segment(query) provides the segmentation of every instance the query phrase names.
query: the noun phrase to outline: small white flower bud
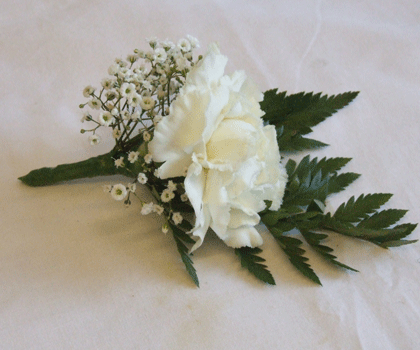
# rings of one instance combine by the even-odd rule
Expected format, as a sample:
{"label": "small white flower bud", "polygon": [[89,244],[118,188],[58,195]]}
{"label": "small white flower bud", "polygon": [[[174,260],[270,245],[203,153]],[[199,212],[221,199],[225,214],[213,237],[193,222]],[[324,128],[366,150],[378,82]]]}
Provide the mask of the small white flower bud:
{"label": "small white flower bud", "polygon": [[140,101],[140,106],[141,106],[143,110],[148,110],[152,109],[155,105],[155,100],[152,98],[148,96],[144,96]]}
{"label": "small white flower bud", "polygon": [[134,183],[132,183],[128,185],[128,189],[130,193],[131,191],[133,194],[136,190],[136,184]]}
{"label": "small white flower bud", "polygon": [[154,204],[155,203],[151,202],[147,204],[143,204],[141,211],[142,216],[143,215],[146,215],[150,214],[153,210],[154,208]]}
{"label": "small white flower bud", "polygon": [[116,167],[116,168],[123,167],[124,167],[124,157],[121,156],[120,158],[115,160],[114,163]]}
{"label": "small white flower bud", "polygon": [[168,189],[164,189],[161,195],[161,200],[166,203],[172,200],[175,196],[175,194],[171,191]]}
{"label": "small white flower bud", "polygon": [[182,223],[183,219],[182,215],[178,212],[174,212],[172,216],[172,220],[174,221],[175,225],[180,225],[178,224]]}
{"label": "small white flower bud", "polygon": [[148,131],[144,131],[143,134],[143,138],[145,142],[146,142],[150,141],[151,137],[150,133]]}
{"label": "small white flower bud", "polygon": [[114,199],[119,201],[124,199],[125,198],[127,194],[127,190],[125,186],[121,184],[118,184],[113,186],[111,191],[111,195]]}
{"label": "small white flower bud", "polygon": [[89,141],[91,145],[95,145],[99,144],[101,140],[99,136],[97,135],[92,135],[90,136],[89,137]]}
{"label": "small white flower bud", "polygon": [[140,184],[146,184],[148,179],[146,175],[143,173],[139,173],[138,177],[137,179]]}
{"label": "small white flower bud", "polygon": [[120,130],[116,128],[115,128],[112,133],[113,138],[116,139],[120,138],[122,134],[121,130]]}
{"label": "small white flower bud", "polygon": [[138,160],[139,152],[135,151],[133,151],[128,154],[128,159],[130,163],[134,163]]}
{"label": "small white flower bud", "polygon": [[152,156],[151,154],[147,154],[144,156],[144,160],[146,164],[150,164],[152,161]]}
{"label": "small white flower bud", "polygon": [[89,85],[90,86],[86,86],[83,91],[83,96],[87,98],[88,98],[94,93],[95,89],[94,87],[93,89],[93,87]]}

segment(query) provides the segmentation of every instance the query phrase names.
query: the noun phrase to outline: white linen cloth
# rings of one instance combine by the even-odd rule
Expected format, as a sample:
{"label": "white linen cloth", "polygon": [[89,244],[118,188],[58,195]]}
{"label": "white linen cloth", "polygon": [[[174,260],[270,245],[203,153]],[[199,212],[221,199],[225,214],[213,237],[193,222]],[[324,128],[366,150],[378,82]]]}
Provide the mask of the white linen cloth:
{"label": "white linen cloth", "polygon": [[[124,181],[122,177],[84,180],[43,188],[26,187],[16,179],[35,168],[73,162],[110,151],[113,140],[109,137],[98,147],[89,146],[86,135],[79,134],[81,113],[77,106],[83,102],[82,89],[89,84],[98,86],[115,57],[124,57],[136,48],[147,49],[144,38],[156,37],[175,41],[189,33],[201,41],[201,54],[212,41],[218,41],[222,52],[229,57],[228,71],[242,69],[265,90],[273,88],[290,92],[311,91],[333,94],[357,90],[361,93],[352,104],[315,128],[310,136],[331,145],[312,156],[346,156],[354,159],[344,170],[362,173],[362,177],[345,191],[333,197],[328,206],[333,210],[353,195],[377,192],[395,193],[388,207],[409,209],[405,222],[419,222],[420,124],[420,6],[417,0],[349,1],[139,1],[103,2],[3,0],[0,16],[0,138],[1,142],[0,257],[0,349],[417,349],[420,343],[418,328],[420,317],[420,244],[387,250],[334,235],[329,243],[341,261],[361,271],[354,273],[335,269],[311,252],[307,253],[324,286],[317,286],[296,272],[271,236],[260,226],[264,238],[263,255],[277,283],[275,287],[263,285],[242,268],[234,252],[215,237],[207,236],[203,246],[194,253],[194,261],[202,286],[196,289],[184,269],[171,236],[160,233],[160,224],[154,216],[142,217],[136,201],[127,209],[102,191],[102,185]],[[418,229],[408,238],[418,239]]]}

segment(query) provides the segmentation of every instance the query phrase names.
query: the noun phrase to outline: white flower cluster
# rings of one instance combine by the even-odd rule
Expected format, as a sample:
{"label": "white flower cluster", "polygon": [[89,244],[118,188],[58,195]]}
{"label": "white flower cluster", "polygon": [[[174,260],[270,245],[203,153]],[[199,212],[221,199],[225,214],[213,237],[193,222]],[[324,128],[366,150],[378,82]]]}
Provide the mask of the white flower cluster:
{"label": "white flower cluster", "polygon": [[[166,232],[170,226],[179,226],[193,236],[196,242],[191,250],[197,249],[202,243],[207,232],[210,228],[229,246],[234,248],[260,246],[263,239],[255,227],[260,221],[259,213],[266,208],[266,201],[271,202],[270,210],[278,210],[281,206],[287,180],[287,173],[281,162],[274,126],[265,125],[262,118],[264,114],[259,105],[263,95],[255,84],[241,70],[228,75],[224,73],[228,58],[221,54],[217,44],[210,45],[207,54],[194,63],[191,52],[198,45],[195,39],[188,37],[179,41],[177,45],[167,41],[149,40],[150,52],[137,51],[125,61],[118,60],[110,68],[111,80],[103,81],[101,92],[96,96],[94,87],[88,86],[83,94],[92,98],[87,104],[92,108],[102,108],[96,121],[97,125],[93,132],[100,126],[110,126],[116,136],[117,149],[115,167],[120,168],[124,174],[133,174],[134,182],[128,185],[116,184],[108,189],[114,199],[123,200],[129,206],[131,194],[136,196],[136,183],[145,185],[155,197],[155,201],[147,203],[141,200],[141,215],[156,213],[167,219],[161,231]],[[193,211],[195,215],[194,225],[184,221],[181,212]],[[140,133],[128,140],[137,124],[140,128]],[[134,66],[139,59],[143,59],[149,66]]]}
{"label": "white flower cluster", "polygon": [[151,50],[147,51],[135,50],[133,54],[127,56],[126,60],[118,59],[109,67],[108,72],[110,76],[102,80],[99,92],[92,86],[86,86],[82,93],[89,101],[80,105],[81,109],[88,106],[89,110],[85,111],[82,118],[82,122],[89,121],[95,124],[91,129],[82,129],[81,133],[92,132],[89,140],[92,145],[100,143],[100,138],[96,133],[97,129],[103,126],[111,128],[113,137],[118,148],[125,150],[127,143],[133,136],[133,130],[140,130],[146,142],[150,140],[150,133],[163,116],[168,114],[169,106],[184,83],[187,74],[193,65],[193,50],[199,46],[197,40],[190,35],[175,44],[169,40],[161,41],[154,38],[148,40]]}
{"label": "white flower cluster", "polygon": [[[176,183],[171,180],[170,179],[159,196],[155,196],[158,203],[152,202],[144,203],[146,202],[141,201],[142,206],[141,211],[141,215],[147,215],[153,213],[160,215],[164,214],[167,220],[171,222],[175,225],[181,224],[183,220],[183,217],[180,212],[174,212],[171,208],[171,201],[178,195],[181,202],[187,202],[188,198],[185,192],[182,193],[184,187],[183,183]],[[104,191],[110,193],[113,199],[119,201],[126,200],[123,202],[127,205],[131,205],[130,195],[136,195],[136,182],[137,182],[143,185],[148,185],[148,177],[144,172],[140,172],[135,182],[131,183],[126,186],[120,183],[121,184],[110,185],[104,186]],[[162,228],[162,232],[166,233],[168,229],[168,225],[166,223]],[[123,157],[120,158],[114,161],[118,164],[121,159],[123,162]],[[144,170],[150,172],[150,169]]]}
{"label": "white flower cluster", "polygon": [[[287,180],[287,173],[281,162],[274,126],[264,124],[262,117],[264,113],[259,106],[263,95],[256,85],[243,71],[237,71],[229,75],[224,73],[228,58],[221,54],[217,44],[211,44],[206,55],[189,73],[185,83],[175,100],[170,107],[170,113],[155,127],[153,139],[148,146],[155,162],[162,163],[158,170],[161,179],[184,178],[184,187],[195,214],[195,225],[189,232],[197,239],[192,251],[200,247],[210,227],[228,246],[235,248],[260,246],[264,240],[255,227],[260,221],[259,213],[266,208],[266,200],[271,202],[270,210],[278,210],[281,206]],[[165,199],[170,199],[170,192],[167,188],[162,194]]]}
{"label": "white flower cluster", "polygon": [[[156,189],[155,195],[157,203],[153,202],[145,202],[140,200],[142,206],[141,211],[141,215],[147,215],[153,213],[160,215],[164,214],[167,221],[175,225],[181,224],[183,220],[181,213],[173,211],[171,201],[178,196],[180,201],[184,202],[188,201],[188,197],[185,192],[183,183],[177,183],[170,179],[165,185],[157,175],[157,170],[154,165],[152,155],[148,153],[144,155],[139,151],[130,151],[125,159],[123,155],[113,161],[116,168],[123,168],[130,163],[141,167],[142,171],[138,173],[136,178],[133,183],[126,185],[120,184],[105,186],[105,191],[110,193],[113,198],[118,201],[123,201],[127,206],[131,204],[130,196],[133,195],[137,197],[136,193],[136,184],[137,182],[148,187],[151,190]],[[151,138],[150,133],[144,132],[148,134],[143,134],[144,145],[144,149],[148,149],[148,144]],[[155,183],[156,181],[161,182],[159,192],[151,182]],[[166,222],[161,229],[165,234],[168,230],[168,225]]]}
{"label": "white flower cluster", "polygon": [[[133,183],[127,185],[119,184],[105,186],[105,191],[110,193],[115,200],[122,201],[127,205],[131,204],[130,196],[136,196],[136,183],[147,186],[154,195],[157,203],[140,201],[142,206],[140,214],[145,215],[153,213],[164,216],[167,222],[162,226],[162,231],[166,233],[169,227],[168,223],[175,225],[181,224],[183,220],[181,213],[172,209],[174,199],[181,203],[189,201],[185,191],[184,184],[170,180],[165,184],[159,177],[159,172],[154,163],[152,155],[148,151],[148,144],[152,139],[155,127],[169,112],[169,108],[185,81],[188,71],[198,63],[193,61],[193,50],[199,46],[197,40],[190,35],[175,43],[168,41],[160,41],[154,38],[147,40],[151,50],[147,51],[135,50],[133,55],[129,55],[126,60],[118,59],[109,67],[108,72],[112,76],[102,80],[101,87],[98,94],[93,86],[87,86],[83,91],[83,95],[90,100],[79,107],[88,107],[91,111],[85,111],[82,120],[92,122],[96,125],[91,130],[82,130],[82,133],[93,132],[88,141],[93,145],[99,143],[100,139],[96,133],[97,129],[103,126],[111,128],[116,144],[116,149],[121,150],[120,155],[113,160],[116,168],[124,169],[132,173],[135,179]],[[132,142],[134,138],[136,142],[134,147]]]}

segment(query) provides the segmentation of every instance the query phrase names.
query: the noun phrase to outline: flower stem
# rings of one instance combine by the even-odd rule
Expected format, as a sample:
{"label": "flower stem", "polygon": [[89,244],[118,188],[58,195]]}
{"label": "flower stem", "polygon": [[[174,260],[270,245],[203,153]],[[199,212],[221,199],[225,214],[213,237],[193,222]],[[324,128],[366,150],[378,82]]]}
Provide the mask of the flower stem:
{"label": "flower stem", "polygon": [[58,183],[77,179],[97,177],[99,176],[122,175],[129,177],[136,177],[139,171],[138,167],[134,164],[126,164],[126,166],[117,168],[114,161],[121,156],[126,155],[129,150],[136,150],[140,148],[144,141],[142,135],[138,135],[124,143],[123,147],[120,148],[117,146],[108,153],[87,159],[79,162],[59,165],[53,168],[46,167],[34,170],[30,172],[26,175],[18,178],[25,184],[32,187],[53,185]]}
{"label": "flower stem", "polygon": [[29,186],[44,186],[51,185],[66,181],[77,179],[120,174],[124,175],[128,175],[126,169],[120,168],[117,169],[114,164],[114,160],[112,156],[112,152],[98,156],[90,158],[86,160],[74,163],[59,165],[53,168],[46,167],[34,170],[30,172],[26,175],[18,178],[24,183]]}

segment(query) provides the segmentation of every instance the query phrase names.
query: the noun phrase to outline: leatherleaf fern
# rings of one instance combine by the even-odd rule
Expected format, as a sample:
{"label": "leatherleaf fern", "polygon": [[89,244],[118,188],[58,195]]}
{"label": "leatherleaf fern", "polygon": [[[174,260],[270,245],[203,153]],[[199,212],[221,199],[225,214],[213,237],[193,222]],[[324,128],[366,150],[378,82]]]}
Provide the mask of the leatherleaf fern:
{"label": "leatherleaf fern", "polygon": [[[290,158],[286,164],[288,179],[282,206],[278,211],[263,210],[260,214],[261,220],[286,254],[293,266],[312,281],[321,285],[321,281],[310,265],[303,247],[310,247],[333,266],[350,270],[358,271],[336,259],[332,248],[323,243],[332,232],[370,242],[383,248],[394,247],[413,243],[417,241],[405,239],[418,225],[409,223],[394,225],[406,214],[407,210],[393,209],[380,210],[382,206],[389,201],[392,195],[387,193],[362,194],[358,198],[352,197],[345,203],[341,204],[334,213],[326,212],[326,202],[330,196],[343,190],[360,176],[354,172],[339,172],[352,158],[311,158],[308,154],[298,164]],[[349,92],[333,96],[309,93],[288,94],[269,89],[264,95],[264,99],[261,103],[261,108],[265,113],[264,122],[276,126],[279,148],[282,153],[302,151],[327,146],[322,142],[302,136],[311,132],[312,128],[352,101],[359,92]],[[237,255],[241,257],[242,265],[263,282],[274,284],[274,280],[266,266],[260,263],[266,261],[255,254],[261,253],[261,249],[237,248]],[[272,204],[267,202],[267,208]]]}

